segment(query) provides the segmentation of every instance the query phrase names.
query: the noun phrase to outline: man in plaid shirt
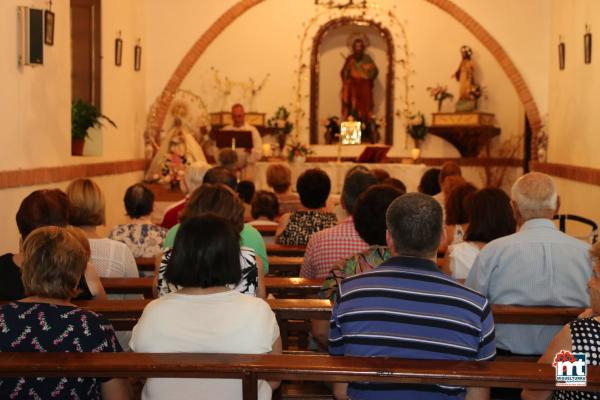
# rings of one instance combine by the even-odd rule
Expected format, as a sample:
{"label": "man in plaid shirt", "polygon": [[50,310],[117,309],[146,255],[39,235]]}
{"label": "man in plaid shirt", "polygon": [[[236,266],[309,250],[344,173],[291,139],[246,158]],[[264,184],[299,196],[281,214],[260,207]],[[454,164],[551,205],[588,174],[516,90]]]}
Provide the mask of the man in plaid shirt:
{"label": "man in plaid shirt", "polygon": [[350,171],[345,178],[341,198],[341,204],[348,216],[344,221],[335,226],[316,233],[311,237],[307,245],[303,264],[300,271],[300,277],[325,279],[333,266],[339,261],[360,252],[367,250],[369,246],[360,237],[355,229],[352,214],[356,201],[361,194],[371,186],[377,183],[375,176],[366,169],[356,169]]}

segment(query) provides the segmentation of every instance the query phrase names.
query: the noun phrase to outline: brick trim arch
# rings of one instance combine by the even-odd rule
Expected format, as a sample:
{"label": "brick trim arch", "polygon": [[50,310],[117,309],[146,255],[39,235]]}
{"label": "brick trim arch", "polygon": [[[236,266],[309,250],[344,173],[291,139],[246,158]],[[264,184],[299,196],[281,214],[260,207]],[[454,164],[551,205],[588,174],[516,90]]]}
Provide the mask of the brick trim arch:
{"label": "brick trim arch", "polygon": [[[468,30],[489,50],[499,63],[513,85],[522,102],[528,119],[534,133],[540,129],[542,124],[537,105],[524,79],[506,52],[493,36],[480,24],[466,12],[450,0],[425,0],[452,16]],[[265,0],[240,0],[229,9],[202,34],[182,59],[160,95],[156,112],[155,125],[149,128],[154,132],[158,132],[161,128],[175,93],[196,62],[202,55],[213,41],[231,24],[239,17],[253,7],[263,2]],[[536,152],[532,150],[532,156],[536,159]],[[531,147],[535,146],[535,136]]]}

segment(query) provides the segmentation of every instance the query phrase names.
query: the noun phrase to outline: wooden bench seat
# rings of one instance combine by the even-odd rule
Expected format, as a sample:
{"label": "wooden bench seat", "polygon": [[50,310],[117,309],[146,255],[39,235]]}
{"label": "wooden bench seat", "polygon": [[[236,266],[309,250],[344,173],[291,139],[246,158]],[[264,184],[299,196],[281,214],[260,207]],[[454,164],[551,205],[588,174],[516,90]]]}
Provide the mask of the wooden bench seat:
{"label": "wooden bench seat", "polygon": [[[279,297],[288,297],[305,298],[316,295],[324,282],[320,279],[316,279],[292,277],[280,277],[266,276],[264,280],[267,293],[271,293]],[[107,294],[142,294],[147,298],[152,298],[153,277],[142,277],[140,278],[101,278],[102,284]]]}
{"label": "wooden bench seat", "polygon": [[[82,376],[105,377],[161,377],[242,379],[244,400],[253,400],[257,398],[257,379],[277,380],[348,382],[375,382],[454,385],[480,387],[508,387],[555,390],[555,371],[551,365],[522,362],[510,362],[494,361],[490,362],[431,360],[415,360],[384,358],[336,357],[325,355],[284,355],[194,354],[104,353],[1,353],[0,358],[0,376],[9,377],[29,376],[42,377]],[[587,387],[571,387],[575,390],[600,391],[600,366],[587,366]]]}
{"label": "wooden bench seat", "polygon": [[292,257],[294,256],[303,257],[305,252],[306,246],[292,246],[276,244],[266,244],[266,249],[268,256],[285,256]]}
{"label": "wooden bench seat", "polygon": [[[527,307],[507,305],[492,305],[492,312],[496,323],[530,324],[563,325],[576,318],[586,309],[571,307]],[[121,329],[131,328],[142,313],[144,307],[151,300],[145,299],[134,300],[97,300],[77,301],[73,302],[82,307],[102,314]],[[280,320],[306,320],[310,319],[329,320],[331,311],[331,304],[329,300],[313,299],[268,299],[267,302]]]}
{"label": "wooden bench seat", "polygon": [[301,266],[303,262],[303,257],[299,256],[278,256],[268,255],[269,265],[269,276],[295,277],[299,276]]}

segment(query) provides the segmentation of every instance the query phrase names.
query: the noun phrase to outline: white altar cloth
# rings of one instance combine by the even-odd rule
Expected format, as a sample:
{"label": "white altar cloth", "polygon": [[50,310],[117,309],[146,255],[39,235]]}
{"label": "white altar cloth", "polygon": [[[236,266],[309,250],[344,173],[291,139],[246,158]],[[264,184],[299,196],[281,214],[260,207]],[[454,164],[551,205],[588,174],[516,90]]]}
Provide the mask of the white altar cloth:
{"label": "white altar cloth", "polygon": [[[325,171],[331,179],[332,186],[331,191],[332,195],[341,193],[344,177],[348,170],[357,165],[363,165],[369,169],[378,168],[385,170],[389,173],[391,177],[401,180],[406,185],[408,193],[417,191],[421,177],[428,167],[424,164],[412,164],[384,163],[376,164],[370,163],[360,164],[353,162],[346,162],[338,163],[334,161],[330,162],[315,162],[293,163],[288,164],[292,173],[292,188],[295,192],[296,181],[299,175],[304,171],[311,168],[319,168]],[[266,182],[266,171],[270,163],[268,162],[257,162],[255,165],[255,182],[256,190],[271,190]]]}

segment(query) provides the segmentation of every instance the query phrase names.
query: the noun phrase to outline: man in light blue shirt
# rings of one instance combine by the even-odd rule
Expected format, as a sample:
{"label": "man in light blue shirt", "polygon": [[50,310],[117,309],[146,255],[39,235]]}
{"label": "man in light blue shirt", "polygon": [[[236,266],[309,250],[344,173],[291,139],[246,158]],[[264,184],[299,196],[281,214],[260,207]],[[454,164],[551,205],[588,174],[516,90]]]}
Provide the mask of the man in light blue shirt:
{"label": "man in light blue shirt", "polygon": [[[517,222],[520,227],[519,231],[514,234],[492,241],[483,248],[475,261],[466,281],[467,286],[476,290],[487,297],[492,304],[507,304],[529,306],[556,306],[589,307],[589,299],[587,286],[592,270],[589,244],[560,232],[551,220],[559,207],[559,200],[552,179],[544,174],[533,172],[520,177],[513,186],[511,202]],[[561,327],[555,326],[501,324],[496,327],[497,348],[519,354],[541,354]]]}

